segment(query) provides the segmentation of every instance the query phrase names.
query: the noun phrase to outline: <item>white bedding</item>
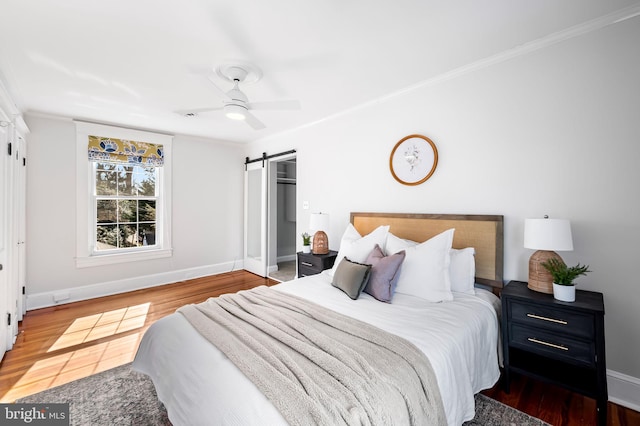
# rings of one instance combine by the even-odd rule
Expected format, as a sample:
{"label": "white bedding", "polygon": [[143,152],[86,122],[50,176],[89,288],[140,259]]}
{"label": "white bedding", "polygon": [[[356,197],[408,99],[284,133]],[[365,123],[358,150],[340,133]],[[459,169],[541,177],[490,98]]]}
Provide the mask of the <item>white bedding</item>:
{"label": "white bedding", "polygon": [[[499,377],[497,348],[499,299],[488,291],[477,289],[475,295],[456,293],[453,302],[434,303],[403,294],[396,294],[391,304],[381,303],[364,292],[355,302],[330,284],[327,272],[278,285],[272,288],[306,298],[341,313],[369,323],[409,340],[427,355],[435,372],[442,396],[448,425],[459,425],[474,417],[474,394],[495,384]],[[135,369],[149,375],[154,382],[159,399],[166,405],[171,422],[175,425],[277,425],[286,423],[280,414],[250,381],[221,353],[194,329],[181,314],[176,313],[160,320],[150,327],[143,339],[133,364]]]}

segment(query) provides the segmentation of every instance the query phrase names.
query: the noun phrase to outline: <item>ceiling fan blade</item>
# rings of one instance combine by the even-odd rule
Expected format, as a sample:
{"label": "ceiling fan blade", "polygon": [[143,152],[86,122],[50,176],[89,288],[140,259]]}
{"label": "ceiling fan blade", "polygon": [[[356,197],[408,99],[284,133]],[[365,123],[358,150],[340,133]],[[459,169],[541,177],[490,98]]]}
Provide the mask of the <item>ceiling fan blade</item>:
{"label": "ceiling fan blade", "polygon": [[176,113],[181,115],[194,114],[211,111],[221,110],[224,108],[222,107],[203,107],[205,108],[200,108],[183,110],[179,110],[173,111]]}
{"label": "ceiling fan blade", "polygon": [[247,105],[248,108],[252,110],[301,110],[301,103],[297,100],[282,100],[280,101],[271,101],[253,102],[249,102]]}
{"label": "ceiling fan blade", "polygon": [[218,94],[225,100],[232,100],[232,98],[227,95],[227,93],[218,86],[211,75],[210,74],[206,76],[206,77],[212,85]]}
{"label": "ceiling fan blade", "polygon": [[252,114],[248,111],[246,112],[245,113],[245,122],[255,130],[260,130],[265,128],[265,125],[258,119]]}

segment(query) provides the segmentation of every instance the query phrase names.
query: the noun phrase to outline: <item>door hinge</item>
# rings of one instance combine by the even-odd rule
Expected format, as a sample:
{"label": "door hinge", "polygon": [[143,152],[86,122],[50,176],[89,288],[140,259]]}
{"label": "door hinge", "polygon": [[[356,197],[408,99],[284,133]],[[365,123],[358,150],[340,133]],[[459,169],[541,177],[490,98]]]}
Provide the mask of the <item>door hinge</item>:
{"label": "door hinge", "polygon": [[23,286],[22,289],[22,294],[25,295],[26,293],[26,286]]}
{"label": "door hinge", "polygon": [[8,155],[11,156],[12,154],[12,144],[10,141],[8,144]]}
{"label": "door hinge", "polygon": [[11,326],[11,313],[8,313],[7,316],[7,325],[10,326]]}
{"label": "door hinge", "polygon": [[23,157],[23,166],[26,166],[26,159],[27,158]]}

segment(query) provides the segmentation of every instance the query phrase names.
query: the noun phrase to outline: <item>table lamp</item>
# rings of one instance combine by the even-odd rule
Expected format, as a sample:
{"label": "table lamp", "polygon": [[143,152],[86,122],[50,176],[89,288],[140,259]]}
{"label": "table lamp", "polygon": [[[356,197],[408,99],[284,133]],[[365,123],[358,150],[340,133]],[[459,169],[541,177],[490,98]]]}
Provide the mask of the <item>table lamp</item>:
{"label": "table lamp", "polygon": [[537,250],[531,256],[529,260],[529,273],[528,288],[535,291],[549,294],[553,294],[553,278],[549,272],[542,264],[551,258],[555,258],[562,261],[562,258],[554,251],[569,251],[573,250],[572,234],[569,220],[563,219],[551,219],[546,216],[541,219],[525,219],[524,234],[524,247]]}
{"label": "table lamp", "polygon": [[312,243],[312,254],[327,254],[329,251],[328,237],[324,230],[328,230],[329,226],[329,215],[321,213],[313,213],[310,217],[310,225],[309,225],[311,232],[315,232]]}

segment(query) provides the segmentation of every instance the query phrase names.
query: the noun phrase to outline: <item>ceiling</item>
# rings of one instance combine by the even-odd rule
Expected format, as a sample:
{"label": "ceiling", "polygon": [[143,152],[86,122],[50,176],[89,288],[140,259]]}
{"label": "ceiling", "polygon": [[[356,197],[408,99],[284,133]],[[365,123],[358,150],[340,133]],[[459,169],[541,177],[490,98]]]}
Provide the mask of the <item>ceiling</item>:
{"label": "ceiling", "polygon": [[[46,114],[176,134],[182,134],[245,143],[307,125],[424,82],[455,69],[601,17],[638,8],[639,2],[619,0],[396,0],[392,2],[364,0],[325,0],[321,1],[265,0],[68,0],[56,2],[48,0],[3,0],[0,6],[0,77],[21,113]],[[231,84],[214,73],[214,67],[236,62],[253,64],[263,71],[259,82],[240,86],[251,101],[298,99],[303,107],[298,111],[255,111],[254,115],[267,125],[264,130],[254,130],[245,123],[228,119],[220,110],[188,118],[173,111],[222,105],[223,99],[207,79],[208,74],[222,88],[231,90]]]}

